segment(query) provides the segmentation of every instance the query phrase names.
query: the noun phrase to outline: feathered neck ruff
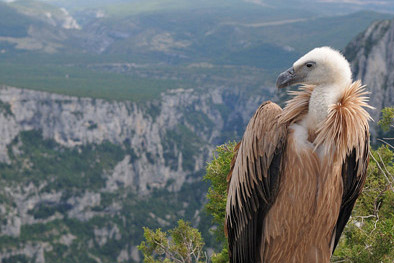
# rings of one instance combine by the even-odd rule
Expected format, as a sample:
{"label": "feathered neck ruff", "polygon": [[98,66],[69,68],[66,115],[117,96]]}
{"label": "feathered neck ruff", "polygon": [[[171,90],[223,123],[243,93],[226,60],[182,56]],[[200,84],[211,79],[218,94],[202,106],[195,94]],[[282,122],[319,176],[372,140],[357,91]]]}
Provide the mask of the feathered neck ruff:
{"label": "feathered neck ruff", "polygon": [[[327,153],[336,151],[340,152],[340,156],[343,160],[350,151],[355,147],[360,147],[358,152],[361,154],[366,146],[365,141],[369,141],[369,127],[368,122],[371,118],[365,108],[374,108],[367,104],[368,99],[367,95],[368,93],[360,81],[356,81],[347,87],[339,99],[337,103],[329,106],[327,118],[319,124],[315,134],[313,142],[315,149],[322,145]],[[300,121],[307,115],[309,106],[309,101],[315,86],[307,85],[301,87],[297,91],[289,91],[290,95],[294,96],[287,104],[279,118],[279,123],[288,125]],[[357,159],[361,157],[357,155]]]}

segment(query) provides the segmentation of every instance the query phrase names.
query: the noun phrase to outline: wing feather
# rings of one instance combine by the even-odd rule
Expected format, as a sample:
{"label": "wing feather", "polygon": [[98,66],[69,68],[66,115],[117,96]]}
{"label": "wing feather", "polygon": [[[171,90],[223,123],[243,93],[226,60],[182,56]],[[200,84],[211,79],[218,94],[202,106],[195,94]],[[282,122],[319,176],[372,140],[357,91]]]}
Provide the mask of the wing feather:
{"label": "wing feather", "polygon": [[250,121],[247,127],[242,140],[237,148],[237,152],[232,164],[231,173],[228,178],[229,179],[228,196],[226,212],[226,227],[229,243],[230,262],[244,263],[249,262],[260,262],[260,255],[259,255],[264,222],[264,218],[272,205],[274,201],[279,188],[281,160],[285,145],[287,130],[286,126],[278,123],[278,118],[282,111],[279,106],[271,102],[266,102],[260,106]]}
{"label": "wing feather", "polygon": [[[360,147],[354,148],[346,157],[343,164],[342,168],[343,190],[342,202],[341,204],[340,213],[336,224],[334,245],[332,250],[332,254],[333,253],[338,243],[345,226],[349,219],[354,206],[357,199],[361,193],[363,187],[365,182],[369,160],[369,133],[366,127],[364,138],[364,144]],[[358,158],[359,155],[362,158]],[[362,151],[361,153],[357,151]]]}

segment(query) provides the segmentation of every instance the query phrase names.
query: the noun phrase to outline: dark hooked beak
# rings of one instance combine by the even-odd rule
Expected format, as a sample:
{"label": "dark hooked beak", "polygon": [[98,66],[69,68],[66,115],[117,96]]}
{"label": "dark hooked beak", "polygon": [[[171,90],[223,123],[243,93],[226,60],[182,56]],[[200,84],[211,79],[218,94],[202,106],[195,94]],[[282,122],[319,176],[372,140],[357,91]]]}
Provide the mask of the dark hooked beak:
{"label": "dark hooked beak", "polygon": [[286,71],[284,72],[279,75],[276,82],[276,86],[278,89],[287,87],[292,85],[293,84],[297,83],[298,80],[297,80],[295,72],[293,66]]}

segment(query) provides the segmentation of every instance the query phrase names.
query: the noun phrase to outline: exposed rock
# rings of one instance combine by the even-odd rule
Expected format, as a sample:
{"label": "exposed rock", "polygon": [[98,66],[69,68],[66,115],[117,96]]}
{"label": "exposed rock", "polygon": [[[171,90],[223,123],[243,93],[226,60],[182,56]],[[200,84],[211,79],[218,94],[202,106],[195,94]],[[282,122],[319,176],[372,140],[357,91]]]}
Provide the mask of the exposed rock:
{"label": "exposed rock", "polygon": [[61,236],[59,240],[59,243],[64,244],[62,245],[70,246],[75,238],[77,238],[73,235],[71,234],[67,234],[62,236]]}
{"label": "exposed rock", "polygon": [[[133,156],[126,157],[114,170],[107,183],[107,189],[116,189],[116,182],[130,186],[140,192],[147,192],[149,187],[164,187],[169,179],[174,179],[173,191],[179,189],[186,179],[187,174],[201,170],[212,148],[211,143],[216,143],[221,136],[222,130],[228,128],[226,123],[227,119],[237,120],[236,126],[242,129],[246,122],[257,107],[264,100],[262,97],[246,98],[245,103],[237,105],[239,94],[230,93],[223,88],[213,89],[203,94],[199,91],[187,90],[170,91],[163,94],[160,100],[155,102],[149,102],[145,105],[128,102],[113,102],[97,99],[79,98],[41,92],[13,88],[3,86],[0,90],[0,99],[4,105],[9,105],[10,114],[0,114],[1,131],[0,136],[0,161],[9,162],[7,145],[22,131],[31,130],[41,130],[44,138],[53,139],[61,145],[71,148],[89,144],[100,144],[106,141],[128,147],[133,150]],[[198,150],[193,156],[183,156],[182,151],[176,141],[168,143],[168,133],[178,134],[180,128],[190,130],[199,141]],[[192,159],[194,164],[186,168],[184,158]],[[223,107],[228,107],[228,112],[225,116],[218,108]],[[172,160],[166,158],[169,152],[176,158]],[[169,161],[175,164],[169,165]]]}
{"label": "exposed rock", "polygon": [[[99,262],[107,262],[95,253],[101,249],[108,249],[113,253],[119,249],[114,259],[120,262],[141,262],[141,257],[135,243],[141,236],[141,225],[151,223],[160,227],[169,227],[179,217],[186,216],[190,208],[191,200],[178,200],[176,205],[172,200],[165,200],[169,206],[179,205],[181,209],[170,212],[164,207],[150,213],[138,205],[156,189],[163,189],[176,195],[183,185],[201,180],[200,175],[216,144],[237,136],[260,103],[265,100],[263,96],[249,97],[239,89],[230,90],[222,87],[214,87],[204,90],[181,89],[164,92],[158,100],[142,103],[124,102],[66,96],[2,86],[0,90],[0,163],[5,164],[21,178],[17,181],[0,179],[0,217],[4,218],[0,223],[0,236],[13,238],[21,244],[0,249],[0,259],[23,256],[36,262],[45,262],[46,254],[64,251],[83,251],[81,255]],[[68,176],[86,177],[89,171],[78,171],[76,175],[54,170],[46,171],[47,161],[56,162],[61,160],[62,152],[83,157],[87,146],[92,154],[105,144],[115,146],[122,154],[118,160],[90,179],[104,182],[99,188],[90,187],[91,182],[84,186],[69,182]],[[25,133],[42,135],[41,142],[52,145],[48,153],[40,149],[31,155],[25,155],[26,147],[20,135]],[[38,164],[46,175],[38,174],[38,178],[30,176]],[[55,151],[53,156],[38,163],[35,157],[49,154]],[[193,207],[191,220],[200,221],[200,215],[194,210],[202,207]],[[93,159],[87,169],[94,168],[97,162],[106,162],[105,159]],[[26,235],[25,230],[32,240],[21,240],[21,236]],[[50,245],[45,241],[47,237],[51,240]],[[72,167],[59,167],[68,170]],[[40,139],[33,136],[30,140]],[[223,136],[223,130],[228,134]],[[26,158],[17,163],[20,158]],[[66,164],[73,166],[73,162]]]}
{"label": "exposed rock", "polygon": [[352,41],[346,48],[344,53],[351,63],[354,79],[361,79],[366,86],[368,91],[370,91],[370,104],[374,106],[376,110],[370,111],[372,117],[377,123],[382,107],[394,106],[394,20],[376,21],[364,32]]}
{"label": "exposed rock", "polygon": [[95,240],[99,245],[101,247],[106,244],[108,239],[120,240],[121,236],[119,228],[118,229],[117,225],[112,225],[111,227],[109,226],[104,227],[100,229],[94,229]]}
{"label": "exposed rock", "polygon": [[112,175],[111,175],[107,178],[105,191],[112,192],[118,190],[120,186],[125,188],[129,188],[129,187],[135,191],[137,190],[137,186],[135,184],[134,180],[136,176],[135,175],[133,167],[131,163],[130,164],[131,159],[130,155],[127,155],[124,159],[124,160],[118,163],[114,169]]}
{"label": "exposed rock", "polygon": [[5,235],[15,237],[19,237],[20,233],[20,229],[22,224],[21,218],[14,214],[10,214],[7,216],[6,223],[7,224],[2,225],[1,228],[2,232],[1,230],[2,235]]}
{"label": "exposed rock", "polygon": [[123,249],[117,258],[117,262],[129,262],[127,261],[132,260],[135,262],[141,262],[141,257],[138,249],[137,246],[131,246],[131,248],[130,249],[127,245],[126,248]]}
{"label": "exposed rock", "polygon": [[140,262],[141,260],[141,259],[138,248],[136,246],[132,246],[131,249],[131,258],[136,262]]}
{"label": "exposed rock", "polygon": [[82,221],[86,221],[88,220],[97,214],[97,212],[92,211],[91,208],[100,205],[101,198],[100,193],[85,192],[85,194],[81,197],[72,197],[66,202],[72,206],[72,210],[68,212],[68,216],[72,218],[76,218]]}

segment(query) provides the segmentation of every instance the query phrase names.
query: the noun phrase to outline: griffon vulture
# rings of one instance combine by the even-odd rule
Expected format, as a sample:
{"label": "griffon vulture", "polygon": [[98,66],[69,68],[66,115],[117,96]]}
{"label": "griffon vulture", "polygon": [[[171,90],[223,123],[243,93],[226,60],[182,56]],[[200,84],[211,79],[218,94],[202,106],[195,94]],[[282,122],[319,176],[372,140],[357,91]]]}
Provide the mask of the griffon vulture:
{"label": "griffon vulture", "polygon": [[315,48],[295,62],[291,68],[279,75],[276,85],[278,89],[301,83],[299,90],[290,93],[293,97],[283,110],[274,103],[268,101],[259,107],[247,126],[241,142],[237,146],[228,180],[228,196],[226,210],[226,228],[229,244],[230,262],[237,263],[301,263],[318,262],[328,263],[364,184],[369,158],[369,115],[364,108],[368,107],[366,93],[360,81],[352,82],[350,66],[346,59],[337,51],[327,47]]}

